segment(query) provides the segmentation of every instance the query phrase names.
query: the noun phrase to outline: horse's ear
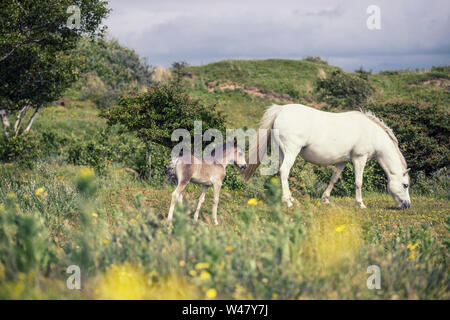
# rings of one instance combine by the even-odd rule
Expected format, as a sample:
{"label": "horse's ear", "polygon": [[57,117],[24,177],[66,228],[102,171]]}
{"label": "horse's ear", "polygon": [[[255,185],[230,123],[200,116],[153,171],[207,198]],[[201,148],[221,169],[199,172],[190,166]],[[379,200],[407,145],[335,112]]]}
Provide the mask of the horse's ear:
{"label": "horse's ear", "polygon": [[404,173],[403,175],[406,176],[409,172],[409,171],[412,169],[408,168],[407,169]]}

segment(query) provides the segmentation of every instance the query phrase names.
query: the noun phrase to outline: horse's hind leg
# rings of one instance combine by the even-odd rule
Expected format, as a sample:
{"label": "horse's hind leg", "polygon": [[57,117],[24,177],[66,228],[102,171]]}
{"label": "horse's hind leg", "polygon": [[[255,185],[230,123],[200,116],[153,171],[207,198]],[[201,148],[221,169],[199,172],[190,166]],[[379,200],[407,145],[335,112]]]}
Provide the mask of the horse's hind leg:
{"label": "horse's hind leg", "polygon": [[333,174],[331,178],[328,186],[324,192],[321,199],[323,203],[329,203],[329,200],[330,194],[333,188],[335,183],[337,182],[340,177],[341,174],[346,165],[345,161],[344,163],[340,163],[336,164]]}
{"label": "horse's hind leg", "polygon": [[213,220],[215,225],[218,225],[217,214],[217,209],[218,207],[220,190],[222,185],[222,182],[218,182],[220,183],[215,183],[213,186],[213,192],[214,196],[213,203],[213,211],[212,209],[213,216]]}
{"label": "horse's hind leg", "polygon": [[194,215],[194,221],[198,221],[198,217],[199,215],[200,209],[204,201],[206,192],[207,192],[208,186],[203,186],[202,188],[202,192],[199,198],[199,199],[198,203],[197,208]]}
{"label": "horse's hind leg", "polygon": [[168,220],[171,221],[173,217],[173,214],[176,202],[179,200],[182,192],[186,186],[188,182],[179,182],[177,186],[173,192],[170,206],[168,216]]}

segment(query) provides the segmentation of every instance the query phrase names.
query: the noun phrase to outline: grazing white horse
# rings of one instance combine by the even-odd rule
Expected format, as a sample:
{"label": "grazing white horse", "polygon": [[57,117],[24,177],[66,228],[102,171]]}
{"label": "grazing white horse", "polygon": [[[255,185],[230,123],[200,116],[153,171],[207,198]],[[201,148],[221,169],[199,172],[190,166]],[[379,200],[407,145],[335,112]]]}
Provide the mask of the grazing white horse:
{"label": "grazing white horse", "polygon": [[407,164],[398,147],[398,142],[391,129],[372,113],[355,111],[339,113],[324,112],[313,108],[298,104],[274,105],[264,112],[260,125],[260,131],[255,142],[251,144],[249,158],[258,160],[256,164],[249,164],[246,173],[247,181],[256,170],[260,163],[256,156],[259,148],[259,154],[265,154],[271,130],[278,130],[278,135],[274,135],[274,139],[280,148],[280,158],[281,162],[280,173],[282,188],[282,201],[286,203],[288,207],[292,206],[293,198],[289,189],[288,180],[290,170],[298,154],[307,161],[319,165],[335,165],[335,169],[328,186],[322,196],[322,201],[328,204],[332,188],[339,178],[347,162],[352,162],[354,166],[356,191],[356,205],[365,208],[362,198],[361,191],[363,179],[363,171],[367,160],[373,157],[377,160],[387,175],[388,181],[388,191],[401,209],[410,208],[409,179]]}

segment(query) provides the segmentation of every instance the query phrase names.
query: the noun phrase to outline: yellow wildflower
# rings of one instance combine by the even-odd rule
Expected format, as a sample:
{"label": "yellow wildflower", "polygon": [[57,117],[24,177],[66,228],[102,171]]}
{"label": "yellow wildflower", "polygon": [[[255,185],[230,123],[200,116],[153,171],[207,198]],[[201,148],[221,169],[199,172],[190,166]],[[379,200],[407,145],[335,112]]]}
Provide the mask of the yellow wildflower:
{"label": "yellow wildflower", "polygon": [[83,167],[85,168],[80,169],[79,174],[80,177],[86,179],[86,178],[90,178],[94,176],[94,170],[92,168],[88,167]]}
{"label": "yellow wildflower", "polygon": [[41,187],[37,189],[35,193],[36,196],[39,196],[45,191],[43,187]]}
{"label": "yellow wildflower", "polygon": [[195,266],[195,269],[198,270],[202,269],[206,269],[210,267],[210,264],[206,262],[199,262],[201,263],[197,263]]}
{"label": "yellow wildflower", "polygon": [[256,205],[258,204],[258,200],[256,198],[252,198],[248,200],[248,204],[251,205]]}
{"label": "yellow wildflower", "polygon": [[10,199],[14,199],[16,197],[15,193],[11,192],[10,191],[7,195],[7,198]]}
{"label": "yellow wildflower", "polygon": [[107,239],[104,239],[103,242],[106,246],[107,245],[111,242]]}
{"label": "yellow wildflower", "polygon": [[197,275],[197,272],[194,270],[190,270],[189,272],[189,276],[190,275],[193,277]]}
{"label": "yellow wildflower", "polygon": [[132,224],[136,223],[136,220],[134,218],[130,220],[129,223]]}
{"label": "yellow wildflower", "polygon": [[414,244],[414,245],[410,242],[408,243],[407,248],[411,250],[415,250],[418,245],[419,245],[419,241]]}
{"label": "yellow wildflower", "polygon": [[92,216],[95,218],[99,217],[98,216],[98,214],[94,212],[93,211]]}
{"label": "yellow wildflower", "polygon": [[184,267],[185,266],[185,262],[186,261],[183,260],[179,261],[179,265],[180,267]]}
{"label": "yellow wildflower", "polygon": [[214,288],[210,288],[212,289],[207,290],[206,294],[207,298],[212,299],[213,299],[217,296],[217,292]]}
{"label": "yellow wildflower", "polygon": [[274,177],[271,178],[271,182],[273,183],[277,183],[278,182],[278,178],[274,176]]}
{"label": "yellow wildflower", "polygon": [[345,225],[341,225],[337,227],[336,227],[334,231],[335,232],[339,233],[344,231],[346,228],[346,226]]}
{"label": "yellow wildflower", "polygon": [[225,249],[228,253],[229,252],[233,251],[233,247],[228,245],[226,247],[225,245]]}
{"label": "yellow wildflower", "polygon": [[211,277],[210,273],[206,271],[202,271],[199,276],[200,279],[203,280],[210,279]]}

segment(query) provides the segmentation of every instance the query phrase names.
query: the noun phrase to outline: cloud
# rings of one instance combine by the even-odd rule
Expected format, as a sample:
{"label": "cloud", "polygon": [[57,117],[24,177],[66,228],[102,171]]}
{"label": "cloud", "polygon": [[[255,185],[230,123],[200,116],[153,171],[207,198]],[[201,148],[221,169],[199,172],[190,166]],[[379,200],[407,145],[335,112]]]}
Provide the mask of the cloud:
{"label": "cloud", "polygon": [[185,60],[193,65],[231,58],[301,58],[311,55],[324,57],[348,70],[353,70],[361,66],[375,70],[387,68],[427,67],[450,62],[450,44],[448,33],[450,26],[450,3],[446,0],[425,1],[413,0],[407,1],[403,0],[397,1],[377,0],[377,4],[381,9],[381,30],[368,30],[366,26],[367,14],[366,9],[373,1],[328,0],[308,1],[256,1],[252,0],[204,1],[142,1],[132,0],[124,1],[114,0],[109,2],[113,12],[106,22],[111,36],[119,39],[121,43],[133,48],[141,55],[147,58],[150,64],[168,66],[174,61]]}

